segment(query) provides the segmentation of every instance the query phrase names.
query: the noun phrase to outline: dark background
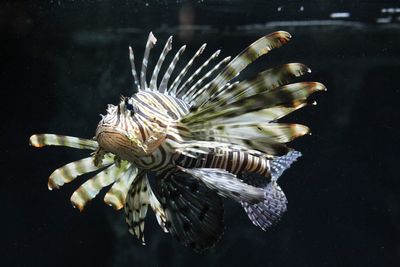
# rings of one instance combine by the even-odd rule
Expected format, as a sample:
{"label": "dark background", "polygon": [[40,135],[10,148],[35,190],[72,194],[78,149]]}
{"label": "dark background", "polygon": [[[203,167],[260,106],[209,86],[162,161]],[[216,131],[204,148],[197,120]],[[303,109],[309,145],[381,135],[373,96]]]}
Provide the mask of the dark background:
{"label": "dark background", "polygon": [[[44,266],[48,265],[79,266],[334,266],[400,266],[400,229],[399,124],[400,26],[400,1],[394,1],[245,1],[161,1],[50,1],[46,4],[4,1],[0,5],[0,22],[1,162],[1,184],[2,214],[1,261],[3,266]],[[47,177],[54,169],[87,155],[85,151],[53,147],[37,150],[28,146],[28,137],[34,133],[56,133],[91,138],[97,124],[108,103],[117,103],[121,94],[128,95],[133,93],[127,46],[132,44],[140,61],[149,30],[154,32],[159,41],[152,55],[153,64],[169,35],[174,35],[175,52],[182,43],[188,44],[185,60],[204,42],[208,43],[205,55],[222,48],[222,56],[235,55],[259,37],[276,30],[287,30],[294,36],[290,43],[260,59],[243,74],[257,72],[276,65],[289,62],[304,62],[314,71],[303,79],[324,82],[329,92],[313,96],[319,105],[301,110],[283,120],[303,123],[311,127],[313,134],[290,144],[305,155],[279,181],[289,200],[289,210],[277,226],[265,233],[253,226],[239,205],[226,200],[226,229],[222,240],[212,249],[200,255],[192,252],[161,231],[151,211],[147,218],[145,234],[148,245],[143,246],[128,233],[122,212],[116,212],[102,203],[102,194],[81,213],[70,206],[69,197],[85,178],[68,185],[55,192],[47,191]],[[335,18],[330,15],[336,12],[349,12],[349,18]]]}

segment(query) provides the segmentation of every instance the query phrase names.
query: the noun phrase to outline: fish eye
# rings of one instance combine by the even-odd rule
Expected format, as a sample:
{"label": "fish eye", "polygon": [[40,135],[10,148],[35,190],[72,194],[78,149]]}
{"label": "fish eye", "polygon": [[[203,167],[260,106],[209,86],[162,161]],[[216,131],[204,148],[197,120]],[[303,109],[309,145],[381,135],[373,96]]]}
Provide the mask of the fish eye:
{"label": "fish eye", "polygon": [[129,103],[128,100],[129,99],[125,99],[125,106],[127,110],[134,111],[134,108],[133,104]]}
{"label": "fish eye", "polygon": [[134,108],[132,104],[131,103],[127,103],[126,106],[127,110],[133,111]]}

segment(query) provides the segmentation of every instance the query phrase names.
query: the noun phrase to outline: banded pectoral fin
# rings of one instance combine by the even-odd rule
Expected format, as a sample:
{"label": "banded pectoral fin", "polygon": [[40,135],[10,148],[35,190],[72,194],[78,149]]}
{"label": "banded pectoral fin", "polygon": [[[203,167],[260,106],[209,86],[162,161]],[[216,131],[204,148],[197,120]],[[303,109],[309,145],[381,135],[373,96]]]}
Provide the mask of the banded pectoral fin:
{"label": "banded pectoral fin", "polygon": [[220,238],[223,232],[223,206],[222,199],[213,190],[209,189],[206,185],[189,174],[184,172],[177,168],[174,168],[157,174],[157,194],[165,214],[165,226],[174,238],[184,245],[196,251],[201,251],[214,245]]}
{"label": "banded pectoral fin", "polygon": [[146,174],[140,173],[137,179],[132,183],[126,198],[126,204],[124,209],[125,211],[126,221],[129,227],[129,232],[136,237],[145,245],[144,236],[144,227],[145,219],[147,212],[149,204],[156,215],[157,220],[159,224],[165,232],[169,231],[165,228],[166,216],[162,208],[160,203],[154,194],[149,183],[148,179]]}
{"label": "banded pectoral fin", "polygon": [[[121,185],[120,179],[127,179],[125,176],[127,172],[131,172],[130,169],[135,167],[131,166],[131,164],[125,161],[121,166],[117,166],[113,164],[107,167],[103,170],[98,173],[93,177],[89,179],[78,188],[72,195],[70,200],[74,207],[77,207],[81,212],[87,203],[96,197],[101,190],[106,187],[116,182],[117,182]],[[106,197],[105,202],[116,207],[114,204],[113,199],[107,199]],[[115,195],[115,189],[114,185],[112,189],[108,194]],[[136,177],[134,176],[128,179],[134,179]],[[123,197],[120,201],[124,201]],[[124,189],[121,190],[124,191]]]}
{"label": "banded pectoral fin", "polygon": [[108,155],[106,155],[105,159],[97,165],[94,163],[94,159],[92,156],[73,162],[67,164],[55,170],[50,176],[48,182],[48,186],[49,190],[56,189],[62,186],[66,183],[68,183],[80,176],[92,172],[97,171],[109,166],[113,163],[113,159]]}
{"label": "banded pectoral fin", "polygon": [[83,149],[96,150],[98,147],[98,143],[93,140],[75,137],[61,135],[53,134],[35,134],[30,137],[29,141],[32,146],[36,147],[40,147],[52,145],[59,146],[64,146],[74,148]]}
{"label": "banded pectoral fin", "polygon": [[183,169],[183,171],[202,181],[209,188],[217,191],[221,195],[232,199],[242,204],[246,212],[254,225],[258,226],[264,230],[276,223],[283,215],[287,208],[287,201],[284,193],[274,180],[265,187],[257,187],[249,184],[239,179],[236,175],[220,169],[196,168],[194,169]]}

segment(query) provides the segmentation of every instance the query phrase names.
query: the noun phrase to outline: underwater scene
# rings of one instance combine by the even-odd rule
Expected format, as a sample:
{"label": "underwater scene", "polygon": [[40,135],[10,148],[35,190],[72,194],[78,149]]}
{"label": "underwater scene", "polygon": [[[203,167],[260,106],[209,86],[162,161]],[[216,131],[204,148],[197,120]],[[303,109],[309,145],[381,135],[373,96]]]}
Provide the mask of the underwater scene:
{"label": "underwater scene", "polygon": [[397,99],[400,95],[397,76],[400,72],[400,1],[350,1],[174,0],[129,0],[7,1],[0,2],[2,127],[1,166],[4,171],[2,188],[3,210],[2,263],[6,266],[400,266],[400,180],[398,169],[400,142],[400,111]]}

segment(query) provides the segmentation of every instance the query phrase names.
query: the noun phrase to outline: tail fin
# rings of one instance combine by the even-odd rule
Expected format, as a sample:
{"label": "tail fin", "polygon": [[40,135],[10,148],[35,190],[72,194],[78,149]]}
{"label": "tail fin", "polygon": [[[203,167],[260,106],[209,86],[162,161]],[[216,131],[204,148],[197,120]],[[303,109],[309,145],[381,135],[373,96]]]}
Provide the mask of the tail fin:
{"label": "tail fin", "polygon": [[278,178],[297,158],[301,156],[301,152],[291,151],[288,154],[277,158],[271,161],[271,182],[266,185],[260,183],[260,179],[249,179],[241,180],[234,174],[221,169],[205,168],[199,168],[187,169],[181,168],[182,171],[203,182],[206,186],[220,195],[234,200],[241,203],[251,221],[257,226],[265,230],[279,221],[287,209],[287,200],[284,193],[277,183]]}
{"label": "tail fin", "polygon": [[297,151],[290,151],[288,154],[277,158],[271,161],[271,182],[264,187],[265,193],[265,200],[261,202],[254,204],[242,201],[242,205],[252,223],[265,231],[267,229],[278,222],[287,209],[287,200],[284,193],[277,183],[277,180],[282,173],[291,166],[291,164],[301,156],[301,153]]}
{"label": "tail fin", "polygon": [[283,172],[290,167],[292,163],[296,161],[302,154],[298,151],[292,150],[287,154],[283,156],[277,158],[271,161],[271,180],[272,182],[276,182]]}

